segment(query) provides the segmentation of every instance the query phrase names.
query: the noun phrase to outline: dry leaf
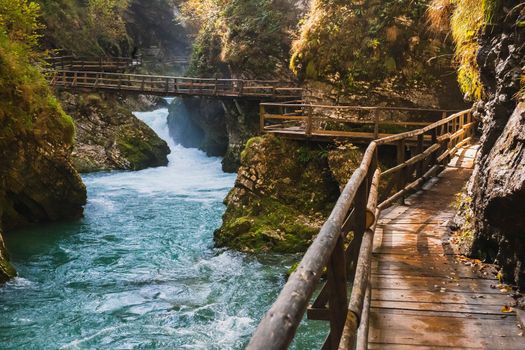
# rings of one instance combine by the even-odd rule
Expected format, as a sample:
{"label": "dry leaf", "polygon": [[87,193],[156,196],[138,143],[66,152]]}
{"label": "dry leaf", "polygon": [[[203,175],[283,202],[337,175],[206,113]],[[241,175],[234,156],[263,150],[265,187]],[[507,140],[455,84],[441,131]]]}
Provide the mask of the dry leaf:
{"label": "dry leaf", "polygon": [[506,305],[501,308],[501,312],[505,313],[509,313],[513,312],[513,309],[507,305]]}

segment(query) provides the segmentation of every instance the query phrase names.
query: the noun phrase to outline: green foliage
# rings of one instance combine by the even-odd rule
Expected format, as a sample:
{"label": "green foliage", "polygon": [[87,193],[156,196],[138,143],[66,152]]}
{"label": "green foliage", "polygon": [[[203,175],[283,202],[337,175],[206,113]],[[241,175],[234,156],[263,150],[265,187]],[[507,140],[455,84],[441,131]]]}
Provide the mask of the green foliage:
{"label": "green foliage", "polygon": [[198,75],[205,75],[211,72],[217,72],[217,64],[227,66],[235,72],[248,72],[255,76],[262,76],[270,74],[282,68],[282,62],[286,60],[290,46],[290,31],[296,24],[295,9],[290,2],[283,0],[208,0],[204,1],[188,0],[182,8],[185,18],[200,30],[194,46],[193,57],[192,73]]}
{"label": "green foliage", "polygon": [[39,22],[40,12],[40,7],[36,2],[25,0],[0,0],[0,27],[11,40],[22,42],[31,47],[35,47],[36,46],[41,35],[39,32],[44,26]]}
{"label": "green foliage", "polygon": [[[15,1],[9,0],[9,6],[0,6],[0,16],[2,20],[0,28],[0,99],[2,103],[0,110],[0,149],[4,152],[11,141],[26,137],[30,137],[42,142],[46,142],[56,145],[72,145],[74,134],[74,125],[72,119],[63,111],[58,102],[51,92],[40,70],[33,65],[31,59],[40,55],[34,49],[38,35],[36,31],[42,27],[37,23],[38,15],[38,6],[33,5],[28,1]],[[2,1],[2,5],[8,4]]]}
{"label": "green foliage", "polygon": [[[439,55],[442,48],[434,44],[425,37],[425,24],[422,19],[427,7],[427,1],[419,0],[388,0],[380,2],[369,0],[362,1],[322,0],[312,0],[311,8],[301,28],[300,36],[293,45],[290,67],[299,78],[324,81],[336,85],[343,89],[353,90],[359,87],[361,82],[380,81],[388,77],[403,75],[407,78],[414,79],[419,68],[415,63],[427,60],[431,57]],[[420,74],[420,78],[428,75]]]}
{"label": "green foliage", "polygon": [[125,22],[123,17],[130,4],[129,0],[39,0],[43,13],[43,18],[47,26],[46,37],[61,49],[66,49],[77,55],[94,56],[104,55],[108,52],[119,54],[121,50],[120,45],[128,40],[126,32]]}
{"label": "green foliage", "polygon": [[468,98],[473,100],[482,98],[483,90],[476,58],[479,48],[478,39],[480,34],[485,26],[492,23],[501,9],[501,2],[497,0],[433,0],[430,8],[429,17],[434,28],[441,29],[445,27],[443,24],[446,20],[450,20],[450,28],[456,47],[456,53],[455,57],[458,64],[458,81],[462,90]]}

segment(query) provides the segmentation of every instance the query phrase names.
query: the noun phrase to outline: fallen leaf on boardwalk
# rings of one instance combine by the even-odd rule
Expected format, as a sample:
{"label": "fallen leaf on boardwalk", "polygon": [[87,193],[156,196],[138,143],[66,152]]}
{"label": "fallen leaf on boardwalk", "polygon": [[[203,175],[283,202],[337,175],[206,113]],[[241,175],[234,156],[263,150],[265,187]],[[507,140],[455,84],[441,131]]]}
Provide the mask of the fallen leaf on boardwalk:
{"label": "fallen leaf on boardwalk", "polygon": [[501,312],[505,313],[509,313],[513,312],[513,309],[507,305],[506,305],[502,307]]}
{"label": "fallen leaf on boardwalk", "polygon": [[507,293],[512,291],[512,288],[510,286],[506,285],[498,285],[498,287],[502,293]]}

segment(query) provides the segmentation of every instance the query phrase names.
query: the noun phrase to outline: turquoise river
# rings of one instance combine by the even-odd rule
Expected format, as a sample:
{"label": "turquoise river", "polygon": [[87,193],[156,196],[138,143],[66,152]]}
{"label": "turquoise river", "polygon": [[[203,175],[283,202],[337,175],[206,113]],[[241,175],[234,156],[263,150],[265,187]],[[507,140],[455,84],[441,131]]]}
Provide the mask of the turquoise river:
{"label": "turquoise river", "polygon": [[[167,141],[172,151],[169,166],[136,172],[116,172],[84,175],[89,197],[84,219],[76,222],[40,226],[6,235],[6,244],[20,276],[0,288],[0,349],[240,349],[246,345],[259,320],[272,303],[285,281],[284,273],[297,257],[273,256],[256,257],[213,247],[213,231],[220,225],[225,206],[221,203],[234,182],[236,176],[221,172],[221,159],[207,157],[199,150],[183,148],[170,140],[167,125],[168,109],[136,114]],[[314,321],[301,326],[294,348],[299,349],[319,348],[327,327]]]}

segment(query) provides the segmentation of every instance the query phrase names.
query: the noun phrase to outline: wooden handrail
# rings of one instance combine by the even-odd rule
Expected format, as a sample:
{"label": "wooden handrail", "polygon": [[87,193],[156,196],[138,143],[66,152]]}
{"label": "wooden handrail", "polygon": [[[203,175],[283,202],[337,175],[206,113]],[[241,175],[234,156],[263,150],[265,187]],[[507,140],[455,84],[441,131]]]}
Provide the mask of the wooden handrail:
{"label": "wooden handrail", "polygon": [[[472,110],[465,110],[420,129],[372,141],[366,150],[359,168],[354,172],[341,194],[332,212],[302,259],[298,267],[283,288],[277,299],[261,321],[248,344],[248,349],[286,349],[291,342],[307,308],[323,272],[327,269],[327,280],[318,297],[309,307],[308,318],[330,321],[330,332],[322,349],[351,350],[357,345],[358,350],[366,350],[368,342],[368,323],[371,289],[371,261],[375,227],[381,211],[420,187],[430,178],[443,169],[448,160],[460,147],[473,139],[475,122],[472,116]],[[381,146],[395,143],[398,151],[398,164],[382,172],[376,163]],[[406,141],[417,138],[416,154],[406,159]],[[354,234],[352,241],[345,247],[348,233],[351,228]],[[378,192],[380,181],[388,181],[383,193]],[[351,297],[347,300],[348,281],[353,283]],[[425,149],[423,141],[426,135],[433,141]],[[392,194],[393,187],[397,182],[398,190]],[[260,106],[263,114],[264,108],[265,104]],[[342,311],[346,316],[341,318]]]}
{"label": "wooden handrail", "polygon": [[[183,77],[173,76],[104,72],[92,71],[54,70],[53,74],[58,78],[49,81],[54,87],[61,88],[99,89],[162,95],[166,96],[189,95],[223,97],[271,98],[288,99],[300,97],[302,89],[297,87],[291,82],[280,82],[272,80],[251,80]],[[82,74],[82,81],[77,81],[73,84],[74,77]]]}
{"label": "wooden handrail", "polygon": [[265,107],[284,107],[307,108],[316,108],[326,110],[342,110],[349,111],[347,110],[362,111],[378,111],[382,110],[387,111],[407,111],[430,112],[438,112],[455,113],[461,111],[457,109],[440,109],[424,108],[402,107],[376,106],[363,106],[341,105],[321,105],[317,104],[295,103],[286,103],[266,102],[261,104]]}
{"label": "wooden handrail", "polygon": [[[377,140],[381,138],[381,143],[394,142],[399,139],[407,139],[407,142],[416,142],[419,135],[426,133],[436,120],[440,121],[447,118],[449,114],[456,110],[398,107],[338,106],[327,106],[310,104],[280,103],[261,103],[261,110],[261,132],[268,132],[296,137],[315,138],[350,138],[353,142]],[[411,136],[406,133],[398,134],[393,133],[398,126],[408,130],[416,128],[416,130],[408,131]],[[426,135],[422,141],[427,144],[431,135]],[[398,115],[403,118],[394,119]],[[409,136],[415,140],[408,140]]]}

